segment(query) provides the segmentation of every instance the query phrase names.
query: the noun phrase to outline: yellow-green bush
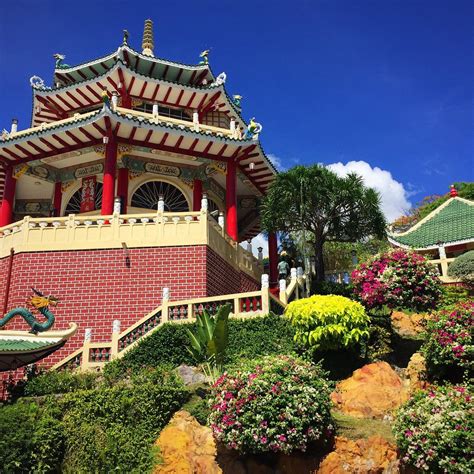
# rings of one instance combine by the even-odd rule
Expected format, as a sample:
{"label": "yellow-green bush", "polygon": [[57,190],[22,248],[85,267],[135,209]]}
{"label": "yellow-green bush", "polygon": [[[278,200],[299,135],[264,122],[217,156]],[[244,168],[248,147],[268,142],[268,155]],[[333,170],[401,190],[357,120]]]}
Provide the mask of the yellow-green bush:
{"label": "yellow-green bush", "polygon": [[352,346],[369,336],[368,328],[369,318],[361,304],[341,296],[331,295],[316,295],[292,302],[287,307],[285,312],[296,332],[294,340],[300,344],[320,350],[335,350]]}

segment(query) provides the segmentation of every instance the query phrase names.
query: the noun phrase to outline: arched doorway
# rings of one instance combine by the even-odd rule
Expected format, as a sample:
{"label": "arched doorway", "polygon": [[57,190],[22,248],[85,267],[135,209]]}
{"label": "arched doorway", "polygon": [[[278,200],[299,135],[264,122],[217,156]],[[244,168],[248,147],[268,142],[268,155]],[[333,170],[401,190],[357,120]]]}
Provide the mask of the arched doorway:
{"label": "arched doorway", "polygon": [[132,197],[131,202],[131,207],[144,208],[144,209],[157,210],[157,207],[160,195],[163,196],[165,212],[184,212],[189,211],[189,205],[185,196],[181,190],[175,186],[169,183],[161,181],[148,181],[137,188]]}

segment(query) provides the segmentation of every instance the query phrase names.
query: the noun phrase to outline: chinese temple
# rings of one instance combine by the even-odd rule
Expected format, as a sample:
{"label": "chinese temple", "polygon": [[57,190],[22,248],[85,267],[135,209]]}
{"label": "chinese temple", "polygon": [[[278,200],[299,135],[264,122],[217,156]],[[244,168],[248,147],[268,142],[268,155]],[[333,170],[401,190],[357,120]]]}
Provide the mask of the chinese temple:
{"label": "chinese temple", "polygon": [[[130,328],[165,301],[187,300],[190,313],[194,299],[260,291],[263,270],[261,248],[257,259],[252,252],[251,241],[260,231],[259,203],[277,172],[260,145],[261,125],[253,118],[246,122],[242,115],[242,97],[226,92],[226,73],[214,74],[209,64],[209,51],[202,51],[197,65],[188,65],[156,57],[152,21],[146,19],[141,52],[131,47],[127,30],[117,49],[109,55],[74,66],[66,64],[64,55],[56,53],[53,83],[47,84],[38,75],[30,78],[33,95],[31,126],[23,130],[14,118],[9,131],[3,130],[0,139],[0,302],[3,313],[23,303],[33,285],[59,295],[63,303],[56,313],[56,327],[65,331],[70,320],[77,322],[78,329],[67,345],[46,359],[50,366],[87,342],[109,341],[113,324]],[[270,273],[269,287],[277,286],[277,237],[269,234]],[[235,298],[241,312],[247,303],[254,309],[262,307],[262,302],[254,295],[252,301]],[[7,329],[24,330],[20,320]]]}
{"label": "chinese temple", "polygon": [[450,196],[446,201],[412,227],[404,232],[396,233],[389,233],[389,242],[394,246],[413,250],[425,256],[432,263],[437,266],[441,280],[445,283],[453,283],[457,282],[448,276],[448,267],[458,256],[474,248],[474,201],[459,197],[453,185],[450,190]]}

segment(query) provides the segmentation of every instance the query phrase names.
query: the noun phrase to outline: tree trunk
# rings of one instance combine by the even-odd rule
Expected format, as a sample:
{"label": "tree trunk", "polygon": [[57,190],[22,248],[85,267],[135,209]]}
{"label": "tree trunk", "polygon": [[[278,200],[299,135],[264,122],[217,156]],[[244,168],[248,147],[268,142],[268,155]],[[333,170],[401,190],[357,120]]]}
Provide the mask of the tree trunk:
{"label": "tree trunk", "polygon": [[314,246],[315,262],[316,282],[320,282],[325,280],[325,272],[323,256],[323,243],[321,239],[316,239]]}

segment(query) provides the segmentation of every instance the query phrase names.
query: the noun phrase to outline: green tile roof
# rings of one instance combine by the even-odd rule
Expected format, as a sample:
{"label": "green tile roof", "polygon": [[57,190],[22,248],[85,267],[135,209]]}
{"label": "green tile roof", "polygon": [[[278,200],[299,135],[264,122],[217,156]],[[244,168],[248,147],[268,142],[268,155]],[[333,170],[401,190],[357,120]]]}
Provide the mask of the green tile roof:
{"label": "green tile roof", "polygon": [[417,249],[432,247],[441,243],[445,244],[469,240],[474,240],[474,202],[459,198],[452,198],[434,211],[416,225],[404,233],[398,234],[389,234],[390,240],[395,244],[399,244]]}
{"label": "green tile roof", "polygon": [[42,340],[34,341],[23,339],[19,337],[18,339],[2,339],[0,333],[0,352],[9,352],[32,351],[45,348],[55,344],[50,341],[46,341]]}

